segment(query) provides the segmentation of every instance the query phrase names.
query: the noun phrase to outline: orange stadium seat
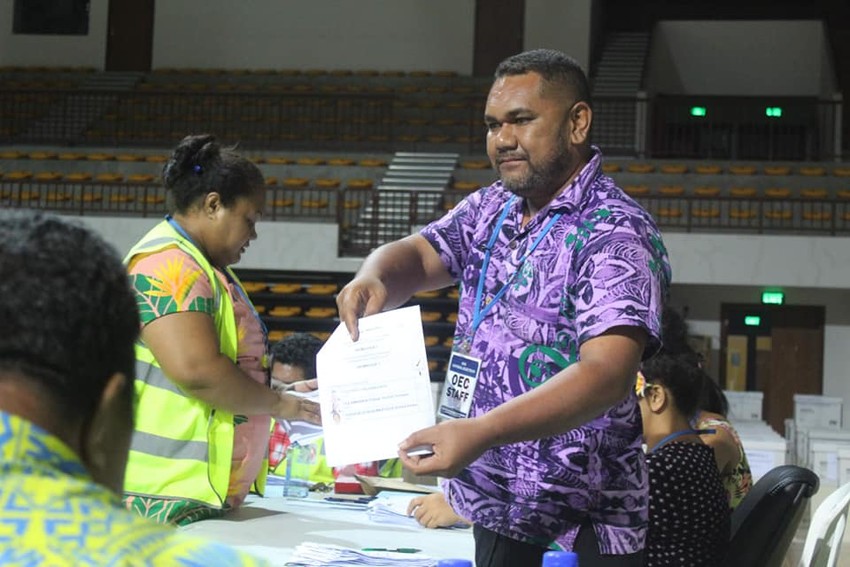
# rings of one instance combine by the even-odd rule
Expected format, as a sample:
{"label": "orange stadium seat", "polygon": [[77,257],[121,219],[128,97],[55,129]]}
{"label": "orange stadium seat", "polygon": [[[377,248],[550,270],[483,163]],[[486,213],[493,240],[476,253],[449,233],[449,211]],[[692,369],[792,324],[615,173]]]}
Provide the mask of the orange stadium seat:
{"label": "orange stadium seat", "polygon": [[684,195],[685,190],[683,186],[679,185],[674,185],[672,186],[663,186],[659,188],[658,193],[663,196],[669,196],[667,197],[676,196],[680,196]]}
{"label": "orange stadium seat", "polygon": [[774,187],[765,189],[764,194],[766,197],[773,198],[786,198],[790,197],[791,193],[790,189],[786,188],[781,188]]}
{"label": "orange stadium seat", "polygon": [[826,168],[821,166],[806,166],[798,168],[798,174],[806,176],[822,176],[826,174]]}
{"label": "orange stadium seat", "polygon": [[700,186],[693,189],[693,191],[695,196],[702,197],[715,197],[719,196],[721,191],[719,187],[713,186]]}
{"label": "orange stadium seat", "polygon": [[769,175],[774,175],[778,176],[789,175],[791,172],[791,168],[788,166],[765,166],[763,170],[764,174]]}
{"label": "orange stadium seat", "polygon": [[650,191],[649,186],[645,185],[627,185],[622,188],[628,195],[636,197],[637,196],[644,196],[649,195]]}
{"label": "orange stadium seat", "polygon": [[603,163],[602,168],[602,172],[607,174],[620,172],[622,168],[619,164],[615,163]]}
{"label": "orange stadium seat", "polygon": [[757,192],[756,188],[752,187],[732,187],[729,192],[731,197],[742,198],[751,198],[756,196]]}
{"label": "orange stadium seat", "polygon": [[668,174],[682,174],[687,172],[688,170],[687,166],[683,164],[662,164],[660,167],[660,172]]}
{"label": "orange stadium seat", "polygon": [[651,173],[655,171],[655,166],[651,164],[639,163],[629,164],[627,167],[627,171],[630,173],[637,173],[642,174],[647,173]]}
{"label": "orange stadium seat", "polygon": [[800,191],[800,195],[805,198],[810,199],[828,199],[828,190],[821,188],[805,188]]}
{"label": "orange stadium seat", "polygon": [[735,175],[754,175],[757,171],[754,166],[744,166],[741,165],[737,166],[729,166],[729,173]]}
{"label": "orange stadium seat", "polygon": [[710,174],[708,175],[718,174],[722,173],[722,168],[718,165],[697,165],[694,169],[695,172],[699,174]]}

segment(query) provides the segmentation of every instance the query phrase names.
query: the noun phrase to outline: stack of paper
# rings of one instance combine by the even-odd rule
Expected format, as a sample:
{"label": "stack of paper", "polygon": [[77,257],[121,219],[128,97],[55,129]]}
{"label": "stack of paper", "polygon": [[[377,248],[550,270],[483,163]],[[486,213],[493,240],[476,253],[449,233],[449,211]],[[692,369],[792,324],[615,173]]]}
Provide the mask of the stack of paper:
{"label": "stack of paper", "polygon": [[421,495],[413,493],[405,493],[401,492],[389,493],[382,492],[369,504],[368,511],[368,516],[371,521],[382,523],[388,523],[404,525],[416,527],[421,527],[415,518],[407,514],[407,508],[412,498]]}
{"label": "stack of paper", "polygon": [[422,567],[436,567],[437,560],[419,553],[403,553],[387,551],[361,551],[330,544],[320,544],[307,542],[298,545],[286,565],[310,567],[342,567],[356,565]]}

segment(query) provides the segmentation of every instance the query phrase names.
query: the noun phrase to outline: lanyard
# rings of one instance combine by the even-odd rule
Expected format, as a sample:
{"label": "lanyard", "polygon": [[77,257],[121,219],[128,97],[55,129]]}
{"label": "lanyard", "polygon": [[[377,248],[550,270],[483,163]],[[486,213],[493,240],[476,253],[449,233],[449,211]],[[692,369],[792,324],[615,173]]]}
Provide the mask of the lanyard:
{"label": "lanyard", "polygon": [[[482,308],[481,305],[483,297],[484,285],[493,247],[500,233],[504,222],[516,198],[515,194],[506,204],[494,228],[486,247],[478,282],[473,309],[473,320],[470,335],[470,340],[475,334],[485,316],[507,291],[517,272],[512,273],[499,291],[495,294],[490,302]],[[553,215],[519,261],[517,271],[534,251],[555,223],[562,216],[561,212]]]}
{"label": "lanyard", "polygon": [[700,429],[702,430],[691,429],[683,430],[677,431],[668,435],[661,440],[649,453],[653,453],[666,444],[680,437],[687,435],[694,435],[713,434],[717,431],[713,429]]}
{"label": "lanyard", "polygon": [[[229,269],[225,267],[220,270],[225,276],[229,283],[235,287],[251,310],[254,316],[260,325],[266,342],[268,342],[268,331],[267,327],[242,287],[232,276],[229,272]],[[166,215],[165,219],[182,237],[200,251],[200,249],[194,241],[181,225],[170,215]]]}

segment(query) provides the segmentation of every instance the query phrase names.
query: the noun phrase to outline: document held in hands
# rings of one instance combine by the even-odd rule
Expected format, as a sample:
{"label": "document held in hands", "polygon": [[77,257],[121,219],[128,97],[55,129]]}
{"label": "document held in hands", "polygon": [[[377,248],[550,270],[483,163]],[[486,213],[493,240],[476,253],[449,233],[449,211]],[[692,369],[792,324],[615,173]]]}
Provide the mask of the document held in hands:
{"label": "document held in hands", "polygon": [[419,306],[410,306],[359,319],[359,340],[353,342],[344,324],[339,325],[317,355],[317,372],[327,463],[332,467],[396,457],[399,443],[414,431],[436,424]]}

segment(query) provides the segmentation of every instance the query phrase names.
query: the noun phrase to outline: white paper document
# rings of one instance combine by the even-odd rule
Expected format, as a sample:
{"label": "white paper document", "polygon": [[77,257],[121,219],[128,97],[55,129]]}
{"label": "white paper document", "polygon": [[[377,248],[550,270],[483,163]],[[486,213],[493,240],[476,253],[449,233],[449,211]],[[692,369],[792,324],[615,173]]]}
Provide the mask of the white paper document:
{"label": "white paper document", "polygon": [[317,369],[327,464],[331,467],[396,457],[399,443],[415,431],[435,424],[435,414],[419,306],[411,306],[359,319],[359,341],[353,342],[344,324],[340,324],[317,355]]}

